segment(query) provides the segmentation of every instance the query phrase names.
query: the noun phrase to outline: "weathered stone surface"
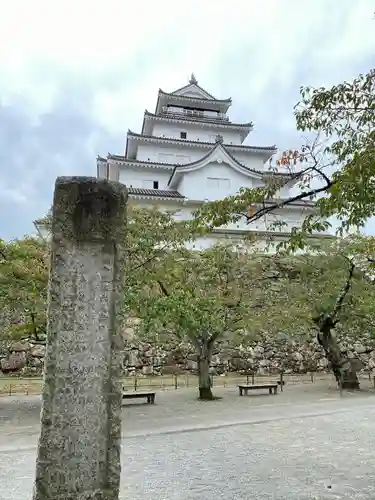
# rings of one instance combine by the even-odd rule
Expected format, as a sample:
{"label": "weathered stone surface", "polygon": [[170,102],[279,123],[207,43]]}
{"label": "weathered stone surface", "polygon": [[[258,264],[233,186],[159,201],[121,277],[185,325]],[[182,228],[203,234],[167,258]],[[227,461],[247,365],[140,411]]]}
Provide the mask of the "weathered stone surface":
{"label": "weathered stone surface", "polygon": [[30,365],[34,367],[42,367],[43,363],[42,359],[39,357],[32,357],[30,361]]}
{"label": "weathered stone surface", "polygon": [[359,343],[355,343],[353,347],[356,353],[358,354],[362,354],[366,352],[366,347]]}
{"label": "weathered stone surface", "polygon": [[2,372],[5,373],[17,371],[23,368],[26,364],[26,356],[25,352],[15,352],[11,354],[6,358],[2,359],[0,364]]}
{"label": "weathered stone surface", "polygon": [[124,253],[126,192],[123,186],[91,178],[58,178],[55,187],[52,230],[53,234],[48,317],[49,323],[45,364],[45,377],[34,496],[34,500],[117,500],[120,479],[121,357],[122,344],[116,321]]}
{"label": "weathered stone surface", "polygon": [[45,346],[43,345],[36,345],[31,348],[30,353],[31,356],[37,358],[43,358],[45,355]]}
{"label": "weathered stone surface", "polygon": [[134,337],[135,333],[133,328],[129,327],[125,328],[121,331],[123,338],[126,340],[132,340]]}
{"label": "weathered stone surface", "polygon": [[[321,346],[317,343],[313,333],[300,336],[300,340],[293,340],[286,331],[277,335],[264,335],[258,340],[245,345],[231,346],[230,339],[223,342],[218,342],[215,347],[211,365],[218,374],[230,371],[247,370],[253,370],[259,373],[276,373],[283,369],[291,373],[304,373],[308,371],[327,371],[329,367]],[[193,347],[173,338],[165,345],[152,345],[147,342],[143,342],[138,339],[136,328],[140,321],[135,318],[127,318],[126,326],[121,326],[121,333],[124,343],[124,352],[123,375],[144,374],[143,366],[153,366],[153,374],[171,373],[197,370],[197,364],[190,362],[198,359]],[[354,359],[360,359],[365,370],[375,370],[375,341],[372,337],[372,332],[364,332],[362,336],[351,339],[347,332],[343,332],[338,338],[342,351]],[[15,370],[16,374],[35,375],[41,374],[43,366],[33,361],[34,355],[43,359],[40,355],[44,347],[39,343],[35,345],[33,339],[26,339],[21,343],[31,347],[26,356],[26,365]],[[12,349],[11,345],[0,346],[0,359],[7,359]]]}
{"label": "weathered stone surface", "polygon": [[146,365],[142,367],[142,374],[145,375],[149,375],[153,374],[153,367],[149,365]]}
{"label": "weathered stone surface", "polygon": [[9,347],[9,351],[12,352],[26,352],[30,350],[30,344],[26,342],[14,342],[16,343],[12,343]]}

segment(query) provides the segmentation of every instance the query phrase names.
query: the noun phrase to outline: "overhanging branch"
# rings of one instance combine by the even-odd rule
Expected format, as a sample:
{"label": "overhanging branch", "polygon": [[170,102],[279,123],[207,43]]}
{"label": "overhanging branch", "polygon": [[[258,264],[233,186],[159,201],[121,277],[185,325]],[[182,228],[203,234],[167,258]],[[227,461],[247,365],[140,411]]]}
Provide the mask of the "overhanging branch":
{"label": "overhanging branch", "polygon": [[170,295],[167,289],[163,283],[159,280],[157,280],[157,282],[162,292],[165,296],[169,297]]}
{"label": "overhanging branch", "polygon": [[345,259],[350,263],[349,266],[349,271],[345,285],[337,300],[334,308],[332,314],[333,319],[334,318],[335,322],[337,322],[337,319],[336,319],[342,308],[344,300],[349,292],[351,287],[354,274],[355,266],[354,262],[349,259]]}

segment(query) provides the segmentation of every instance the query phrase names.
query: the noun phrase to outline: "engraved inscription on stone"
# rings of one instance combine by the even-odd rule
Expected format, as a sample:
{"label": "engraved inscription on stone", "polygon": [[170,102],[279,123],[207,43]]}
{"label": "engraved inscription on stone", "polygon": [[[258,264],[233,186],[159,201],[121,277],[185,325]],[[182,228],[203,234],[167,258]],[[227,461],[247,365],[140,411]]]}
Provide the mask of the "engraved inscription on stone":
{"label": "engraved inscription on stone", "polygon": [[[56,415],[53,425],[64,427],[64,419],[70,422],[69,437],[64,443],[64,451],[76,455],[77,461],[75,469],[69,473],[69,477],[93,477],[99,488],[101,479],[100,475],[101,457],[106,452],[108,436],[106,429],[107,398],[103,394],[103,389],[106,385],[110,376],[110,367],[111,347],[109,335],[109,310],[110,304],[108,300],[112,291],[113,281],[113,264],[98,274],[97,269],[103,269],[99,246],[93,249],[77,248],[73,249],[69,256],[56,271],[61,277],[61,292],[63,303],[70,302],[78,313],[72,318],[66,317],[62,308],[61,314],[57,319],[56,329],[62,328],[58,337],[55,368],[56,389],[53,399],[54,414]],[[68,483],[68,475],[63,481]],[[70,322],[71,330],[66,328]],[[96,415],[102,415],[99,420]]]}
{"label": "engraved inscription on stone", "polygon": [[[116,322],[117,298],[121,281],[125,219],[126,191],[119,185],[90,178],[59,178],[56,183],[53,211],[53,235],[50,277],[47,341],[41,422],[33,500],[118,500],[120,477],[120,455],[121,407],[119,343]],[[89,214],[75,209],[83,200],[90,205]]]}

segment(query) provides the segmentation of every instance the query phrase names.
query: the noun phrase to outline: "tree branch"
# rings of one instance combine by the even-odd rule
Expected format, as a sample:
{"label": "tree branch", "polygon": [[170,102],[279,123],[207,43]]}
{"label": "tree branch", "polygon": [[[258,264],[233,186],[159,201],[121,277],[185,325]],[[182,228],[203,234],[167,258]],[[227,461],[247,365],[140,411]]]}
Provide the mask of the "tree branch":
{"label": "tree branch", "polygon": [[[329,189],[337,182],[335,181],[330,181],[329,184],[319,188],[313,189],[309,191],[305,191],[299,194],[282,201],[272,203],[271,201],[268,206],[264,205],[261,209],[258,210],[251,216],[242,213],[238,215],[244,216],[247,220],[247,224],[254,221],[258,220],[265,215],[278,209],[288,205],[296,201],[302,200],[316,195]],[[267,203],[267,200],[264,201]]]}
{"label": "tree branch", "polygon": [[157,280],[157,282],[163,294],[168,297],[170,296],[170,294],[164,284],[159,280]]}
{"label": "tree branch", "polygon": [[336,302],[335,306],[332,312],[332,316],[336,322],[337,324],[336,318],[340,311],[341,311],[344,300],[348,293],[351,287],[355,268],[356,267],[353,261],[345,257],[344,257],[350,264],[348,276],[344,287]]}

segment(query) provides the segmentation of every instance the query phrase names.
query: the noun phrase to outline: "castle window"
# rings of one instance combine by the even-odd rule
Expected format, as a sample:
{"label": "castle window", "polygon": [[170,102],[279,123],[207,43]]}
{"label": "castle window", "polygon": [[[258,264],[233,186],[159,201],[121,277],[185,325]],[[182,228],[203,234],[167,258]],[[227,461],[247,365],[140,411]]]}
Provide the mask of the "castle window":
{"label": "castle window", "polygon": [[180,138],[182,139],[186,139],[187,137],[187,133],[185,132],[180,132]]}
{"label": "castle window", "polygon": [[221,190],[226,190],[230,188],[230,179],[224,178],[217,178],[207,177],[207,187],[208,187]]}
{"label": "castle window", "polygon": [[159,189],[159,181],[149,180],[143,180],[142,185],[143,188],[146,189]]}

